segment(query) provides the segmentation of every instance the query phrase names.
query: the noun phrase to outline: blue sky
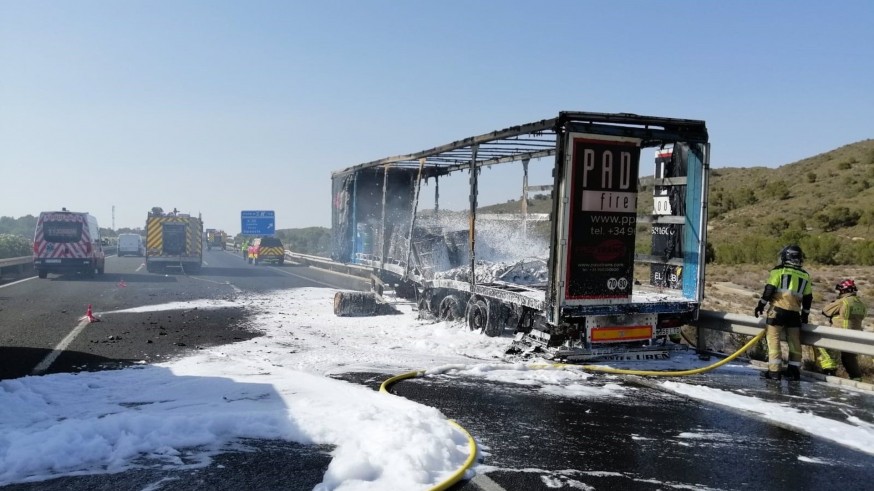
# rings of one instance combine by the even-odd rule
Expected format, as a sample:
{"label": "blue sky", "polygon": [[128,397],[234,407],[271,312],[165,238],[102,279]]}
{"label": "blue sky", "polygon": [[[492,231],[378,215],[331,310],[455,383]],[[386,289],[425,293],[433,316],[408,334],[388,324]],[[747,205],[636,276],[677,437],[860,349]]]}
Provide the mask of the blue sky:
{"label": "blue sky", "polygon": [[[0,171],[4,177],[0,215],[17,217],[63,207],[95,214],[103,227],[110,227],[114,205],[116,227],[143,227],[147,210],[155,206],[203,215],[206,226],[239,233],[241,210],[275,210],[278,229],[330,225],[330,172],[350,165],[428,148],[469,136],[556,116],[560,110],[619,112],[705,120],[711,133],[713,167],[780,166],[874,136],[874,2],[535,1],[167,1],[0,1]],[[505,201],[516,196],[522,171],[515,165],[486,177],[479,203]],[[464,208],[466,176],[455,185],[441,183],[441,206]],[[544,165],[532,175],[532,184],[547,184],[549,174]]]}

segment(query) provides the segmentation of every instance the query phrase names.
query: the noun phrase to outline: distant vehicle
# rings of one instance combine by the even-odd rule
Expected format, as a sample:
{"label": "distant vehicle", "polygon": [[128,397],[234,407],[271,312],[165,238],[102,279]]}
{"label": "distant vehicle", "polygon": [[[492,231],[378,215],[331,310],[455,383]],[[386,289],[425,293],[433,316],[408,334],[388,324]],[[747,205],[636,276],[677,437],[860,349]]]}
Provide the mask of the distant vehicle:
{"label": "distant vehicle", "polygon": [[48,273],[80,272],[86,275],[103,274],[105,269],[105,258],[96,218],[86,212],[71,212],[64,208],[60,211],[41,212],[35,230],[33,247],[34,267],[40,278],[47,278]]}
{"label": "distant vehicle", "polygon": [[214,247],[221,249],[225,249],[226,239],[226,234],[222,230],[208,229],[206,231],[206,241],[208,250],[210,250]]}
{"label": "distant vehicle", "polygon": [[284,247],[280,239],[273,237],[255,238],[248,249],[248,263],[258,264],[262,262],[273,262],[280,265],[284,264],[285,252]]}
{"label": "distant vehicle", "polygon": [[141,256],[145,256],[145,244],[142,236],[138,234],[119,234],[118,239],[117,254],[119,257],[127,255]]}
{"label": "distant vehicle", "polygon": [[200,218],[176,212],[164,213],[161,209],[156,208],[148,213],[146,225],[146,267],[148,272],[156,272],[171,268],[180,268],[186,273],[199,273],[202,266],[203,232],[203,226]]}

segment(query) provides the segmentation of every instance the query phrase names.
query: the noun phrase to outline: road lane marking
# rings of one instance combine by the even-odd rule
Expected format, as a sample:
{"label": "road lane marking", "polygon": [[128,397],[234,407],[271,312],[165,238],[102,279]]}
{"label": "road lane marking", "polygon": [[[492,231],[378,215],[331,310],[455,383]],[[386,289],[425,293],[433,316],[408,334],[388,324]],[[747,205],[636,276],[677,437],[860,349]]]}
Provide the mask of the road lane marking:
{"label": "road lane marking", "polygon": [[[307,280],[330,288],[335,289],[340,288],[335,285],[328,284],[323,282],[300,275],[285,271],[282,269],[270,266],[269,268],[282,273],[292,276]],[[336,272],[328,270],[318,270],[322,271],[352,278],[363,281],[368,281],[364,279],[359,277]]]}
{"label": "road lane marking", "polygon": [[202,261],[202,265],[207,266],[209,266],[209,263],[203,260]]}
{"label": "road lane marking", "polygon": [[57,358],[81,332],[90,322],[86,316],[80,322],[54,349],[51,353],[44,358],[32,371],[32,375],[39,375],[45,372]]}
{"label": "road lane marking", "polygon": [[137,269],[136,268],[135,272],[139,272],[141,270],[145,267],[145,263],[141,263]]}
{"label": "road lane marking", "polygon": [[484,474],[478,474],[470,481],[474,484],[480,489],[486,491],[507,491],[502,487],[496,482]]}
{"label": "road lane marking", "polygon": [[192,279],[206,282],[224,286],[225,285],[229,286],[237,293],[242,293],[242,290],[232,284],[228,281],[224,281],[224,282],[202,278],[195,276],[188,275],[188,277]]}
{"label": "road lane marking", "polygon": [[27,281],[32,280],[37,278],[37,276],[34,276],[30,277],[18,280],[15,281],[4,285],[0,285],[0,288],[3,288]]}

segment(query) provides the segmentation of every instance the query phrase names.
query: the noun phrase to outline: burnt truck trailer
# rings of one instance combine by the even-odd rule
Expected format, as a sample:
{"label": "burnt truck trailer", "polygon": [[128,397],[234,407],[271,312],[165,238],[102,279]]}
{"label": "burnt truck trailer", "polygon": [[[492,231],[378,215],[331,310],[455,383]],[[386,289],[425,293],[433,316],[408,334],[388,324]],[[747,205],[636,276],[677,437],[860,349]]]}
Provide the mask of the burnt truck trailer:
{"label": "burnt truck trailer", "polygon": [[[416,299],[421,314],[448,320],[460,320],[490,336],[504,335],[506,329],[514,329],[512,348],[524,352],[536,351],[550,358],[569,362],[610,359],[651,359],[668,357],[671,344],[663,341],[697,318],[703,296],[709,157],[708,133],[704,121],[644,116],[566,111],[554,118],[520,125],[417,152],[357,165],[332,173],[332,260],[371,269],[374,288],[393,285],[399,295]],[[521,162],[523,171],[521,212],[497,217],[479,211],[478,188],[492,166]],[[468,175],[470,208],[463,213],[439,209],[439,180],[459,171]],[[532,250],[502,269],[489,262],[486,252],[508,242],[520,244],[538,229],[542,235],[544,253]],[[551,210],[540,223],[527,210],[529,189],[551,192]],[[528,186],[528,166],[535,162],[552,166],[552,185]],[[419,209],[424,184],[434,182],[434,208]],[[641,154],[650,148],[656,159],[652,174],[642,178]],[[485,234],[499,220],[510,235]]]}

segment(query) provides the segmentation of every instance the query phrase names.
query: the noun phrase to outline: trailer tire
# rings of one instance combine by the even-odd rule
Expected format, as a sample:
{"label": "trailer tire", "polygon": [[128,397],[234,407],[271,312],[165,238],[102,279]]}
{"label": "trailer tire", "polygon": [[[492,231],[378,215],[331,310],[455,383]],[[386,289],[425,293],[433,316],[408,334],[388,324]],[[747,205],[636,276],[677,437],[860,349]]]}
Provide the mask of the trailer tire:
{"label": "trailer tire", "polygon": [[41,269],[39,270],[38,271],[38,276],[40,279],[44,279],[47,278],[48,271],[46,270]]}
{"label": "trailer tire", "polygon": [[462,312],[461,303],[455,295],[446,295],[441,301],[439,305],[437,315],[440,320],[451,322],[462,319],[464,313]]}
{"label": "trailer tire", "polygon": [[489,321],[490,313],[488,304],[485,300],[476,298],[475,297],[470,300],[467,307],[466,318],[468,326],[471,331],[477,331],[486,332]]}
{"label": "trailer tire", "polygon": [[491,301],[489,304],[489,313],[486,326],[483,332],[487,337],[498,337],[503,333],[505,320],[505,313],[503,304],[497,301]]}

